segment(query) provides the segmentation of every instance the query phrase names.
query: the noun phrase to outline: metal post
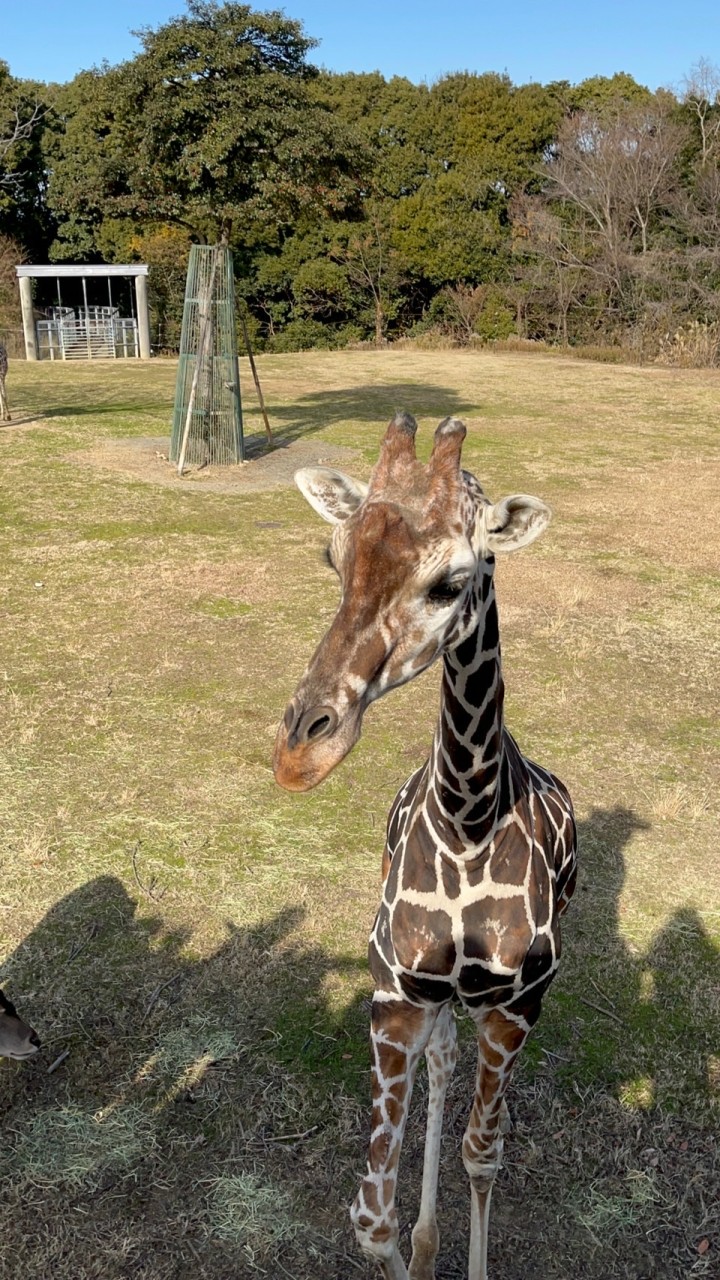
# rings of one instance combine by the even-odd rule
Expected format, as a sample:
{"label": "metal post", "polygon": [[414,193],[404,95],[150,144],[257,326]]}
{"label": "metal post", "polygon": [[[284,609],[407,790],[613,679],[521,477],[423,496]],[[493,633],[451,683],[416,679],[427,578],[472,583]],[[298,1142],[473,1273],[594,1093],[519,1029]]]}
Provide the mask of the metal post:
{"label": "metal post", "polygon": [[36,361],[38,357],[37,339],[35,329],[31,282],[31,277],[25,276],[19,276],[19,286],[26,355],[27,361]]}
{"label": "metal post", "polygon": [[138,274],[135,278],[135,287],[137,306],[139,353],[140,358],[147,359],[151,358],[149,315],[147,289],[147,276]]}
{"label": "metal post", "polygon": [[92,351],[90,335],[90,330],[88,304],[87,295],[86,279],[83,275],[82,282],[85,316],[86,335],[88,359],[92,359]]}

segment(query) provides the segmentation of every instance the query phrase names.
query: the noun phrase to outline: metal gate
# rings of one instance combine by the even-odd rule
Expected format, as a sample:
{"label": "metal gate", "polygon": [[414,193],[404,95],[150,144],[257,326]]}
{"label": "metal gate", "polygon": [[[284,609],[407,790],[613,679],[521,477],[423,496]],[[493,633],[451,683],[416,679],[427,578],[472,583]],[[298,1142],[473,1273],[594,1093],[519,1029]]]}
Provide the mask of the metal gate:
{"label": "metal gate", "polygon": [[90,307],[81,309],[54,307],[49,310],[46,319],[36,321],[38,359],[50,359],[139,358],[138,328],[136,319],[121,317],[117,308],[105,307]]}

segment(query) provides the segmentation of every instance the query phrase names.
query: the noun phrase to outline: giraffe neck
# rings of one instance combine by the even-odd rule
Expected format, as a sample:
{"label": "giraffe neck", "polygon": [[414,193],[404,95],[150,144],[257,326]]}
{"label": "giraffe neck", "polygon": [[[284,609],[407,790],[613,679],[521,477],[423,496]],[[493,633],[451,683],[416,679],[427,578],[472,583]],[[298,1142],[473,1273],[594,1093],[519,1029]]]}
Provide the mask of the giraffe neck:
{"label": "giraffe neck", "polygon": [[504,697],[497,609],[493,581],[494,562],[485,562],[480,568],[474,612],[479,622],[445,651],[440,713],[433,743],[428,782],[428,805],[435,827],[452,854],[474,854],[490,843],[504,814],[512,807],[512,784],[510,774],[510,740],[504,730],[503,707]]}

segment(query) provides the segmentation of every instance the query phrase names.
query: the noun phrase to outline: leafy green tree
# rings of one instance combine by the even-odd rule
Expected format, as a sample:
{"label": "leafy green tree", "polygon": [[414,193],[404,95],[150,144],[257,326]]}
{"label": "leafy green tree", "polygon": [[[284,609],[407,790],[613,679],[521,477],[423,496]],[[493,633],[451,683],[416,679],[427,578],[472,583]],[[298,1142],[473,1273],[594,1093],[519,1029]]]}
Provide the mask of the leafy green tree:
{"label": "leafy green tree", "polygon": [[173,350],[179,347],[190,244],[190,237],[185,229],[167,224],[157,224],[132,233],[122,255],[125,260],[147,262],[149,269],[149,296],[152,326],[157,347]]}
{"label": "leafy green tree", "polygon": [[476,182],[490,184],[498,191],[510,194],[533,180],[537,164],[554,137],[563,111],[557,99],[540,85],[513,86],[508,76],[489,73],[480,76],[464,73],[445,77],[432,88],[429,116],[433,142],[433,152],[441,172],[456,169],[471,172]]}
{"label": "leafy green tree", "polygon": [[63,217],[73,245],[88,252],[95,247],[97,222],[107,215],[186,226],[195,238],[232,241],[234,233],[242,240],[264,223],[291,225],[305,206],[344,210],[355,193],[358,148],[353,136],[309,90],[317,72],[305,59],[314,42],[304,35],[301,25],[277,11],[264,13],[240,3],[220,4],[189,0],[188,13],[154,30],[142,30],[142,53],[123,66],[80,75],[65,99],[70,108],[54,159],[50,195],[53,206]]}
{"label": "leafy green tree", "polygon": [[[600,76],[591,77],[573,87],[565,86],[564,100],[568,113],[589,112],[601,117],[607,113],[613,120],[624,108],[634,106],[639,107],[651,105],[654,96],[647,87],[640,84],[627,72],[619,72],[610,77]],[[551,91],[556,90],[559,86],[548,86]]]}
{"label": "leafy green tree", "polygon": [[[335,346],[355,337],[383,342],[399,333],[435,328],[469,342],[494,340],[511,332],[563,342],[601,342],[692,320],[712,324],[719,308],[720,72],[704,61],[689,74],[681,100],[667,91],[652,93],[625,73],[572,83],[513,85],[506,75],[457,73],[428,86],[378,74],[319,72],[307,61],[314,42],[282,12],[255,12],[248,4],[189,1],[186,15],[143,33],[140,55],[120,67],[101,66],[52,92],[55,108],[32,143],[40,157],[22,159],[29,185],[19,203],[0,198],[0,234],[10,218],[49,211],[59,222],[53,255],[85,259],[141,256],[150,262],[155,320],[169,335],[179,314],[172,301],[190,241],[226,239],[233,247],[241,295],[256,336],[274,350],[296,350],[309,345]],[[7,76],[0,68],[0,124]]]}
{"label": "leafy green tree", "polygon": [[295,309],[298,315],[311,317],[322,322],[331,322],[346,318],[351,306],[351,296],[348,280],[342,266],[324,256],[303,263],[294,275],[292,282],[292,290],[295,302]]}
{"label": "leafy green tree", "polygon": [[45,175],[41,139],[50,111],[49,98],[45,87],[34,82],[19,80],[12,76],[6,63],[0,60],[0,234],[16,239],[28,253],[42,255],[51,233],[44,201]]}
{"label": "leafy green tree", "polygon": [[497,279],[503,275],[507,234],[503,224],[505,216],[504,203],[482,178],[478,178],[469,167],[447,171],[433,181],[428,181],[418,192],[398,203],[394,210],[393,242],[408,271],[434,289],[459,281],[475,284]]}
{"label": "leafy green tree", "polygon": [[371,331],[376,345],[380,346],[385,342],[389,325],[397,319],[405,300],[405,288],[410,274],[408,266],[393,243],[390,213],[387,203],[376,200],[367,202],[363,220],[344,224],[337,229],[331,253],[334,261],[341,264],[355,301],[354,314],[367,333]]}
{"label": "leafy green tree", "polygon": [[413,84],[404,77],[393,77],[387,82],[379,72],[367,73],[321,74],[314,88],[318,98],[361,139],[371,165],[363,172],[362,192],[366,198],[393,200],[414,193],[434,169],[427,115],[431,94],[427,86]]}
{"label": "leafy green tree", "polygon": [[57,222],[58,232],[50,251],[51,259],[89,261],[102,259],[109,246],[103,238],[103,228],[115,223],[114,239],[119,239],[116,222],[126,219],[125,201],[129,193],[130,141],[119,114],[119,105],[123,98],[122,70],[103,67],[79,73],[72,82],[59,88],[55,100],[56,122],[44,138],[45,159],[49,176],[47,202]]}

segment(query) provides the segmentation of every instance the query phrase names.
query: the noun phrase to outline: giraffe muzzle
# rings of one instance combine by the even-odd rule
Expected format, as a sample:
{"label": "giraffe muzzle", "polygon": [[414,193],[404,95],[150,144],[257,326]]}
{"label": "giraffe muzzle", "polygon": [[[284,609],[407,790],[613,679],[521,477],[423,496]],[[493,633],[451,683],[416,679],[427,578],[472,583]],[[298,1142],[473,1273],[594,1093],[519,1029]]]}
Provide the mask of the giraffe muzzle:
{"label": "giraffe muzzle", "polygon": [[358,705],[341,718],[335,708],[328,704],[320,704],[304,709],[291,704],[278,731],[273,759],[273,772],[279,785],[290,791],[305,791],[317,785],[348,753],[359,737],[362,708]]}

